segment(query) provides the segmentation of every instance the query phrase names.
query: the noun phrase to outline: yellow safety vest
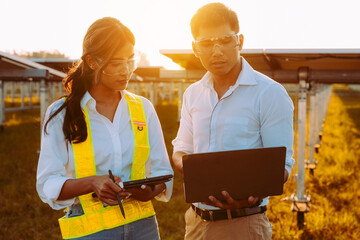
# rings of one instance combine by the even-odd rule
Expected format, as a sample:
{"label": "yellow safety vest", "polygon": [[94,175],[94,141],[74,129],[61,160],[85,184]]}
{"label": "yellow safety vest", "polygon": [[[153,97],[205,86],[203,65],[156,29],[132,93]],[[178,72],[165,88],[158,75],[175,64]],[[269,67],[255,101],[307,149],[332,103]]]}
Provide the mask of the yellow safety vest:
{"label": "yellow safety vest", "polygon": [[[133,222],[140,219],[155,215],[155,212],[151,201],[143,202],[131,199],[124,200],[123,205],[126,215],[126,220],[122,215],[119,206],[110,206],[104,207],[101,201],[92,197],[92,193],[78,196],[85,214],[77,217],[67,218],[63,217],[59,219],[59,223],[63,239],[70,239],[89,235],[106,229],[110,229]],[[125,97],[127,101],[134,137],[134,152],[131,176],[131,180],[135,180],[145,178],[145,164],[149,156],[150,148],[148,138],[148,128],[142,101],[139,96],[132,94],[130,95],[126,94]],[[92,133],[86,105],[84,111],[88,137],[84,142],[76,144],[72,143],[74,158],[76,178],[81,178],[96,175],[96,170],[92,139]]]}

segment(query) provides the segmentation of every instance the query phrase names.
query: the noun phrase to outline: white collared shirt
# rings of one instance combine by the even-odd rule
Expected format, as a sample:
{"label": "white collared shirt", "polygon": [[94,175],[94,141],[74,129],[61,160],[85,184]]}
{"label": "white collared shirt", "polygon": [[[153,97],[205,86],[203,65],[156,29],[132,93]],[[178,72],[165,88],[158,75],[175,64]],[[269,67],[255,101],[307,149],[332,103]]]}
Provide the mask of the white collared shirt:
{"label": "white collared shirt", "polygon": [[[133,158],[134,146],[134,138],[127,103],[124,95],[129,93],[126,91],[121,91],[122,97],[118,105],[112,122],[107,118],[97,112],[95,100],[87,91],[80,103],[83,110],[87,105],[89,117],[91,124],[92,137],[97,175],[101,175],[108,174],[108,170],[111,169],[114,175],[120,176],[123,181],[129,181],[130,177]],[[66,144],[62,128],[65,111],[63,110],[56,117],[51,120],[47,126],[47,134],[42,133],[41,148],[37,173],[37,190],[41,199],[55,209],[60,209],[72,205],[77,198],[61,201],[57,201],[58,196],[65,181],[70,178],[75,178],[74,158],[71,143]],[[160,124],[156,113],[152,103],[141,96],[143,102],[149,133],[150,154],[145,166],[147,177],[151,177],[170,174],[173,174],[166,149]],[[157,199],[163,201],[167,201],[171,198],[173,181],[166,183],[166,191],[158,195]],[[50,114],[63,104],[64,100],[60,99],[53,103],[47,110],[44,122],[45,124]]]}
{"label": "white collared shirt", "polygon": [[[187,153],[197,153],[243,149],[284,146],[287,148],[286,155],[286,164],[285,168],[289,174],[295,161],[292,159],[293,151],[293,115],[294,107],[292,101],[283,86],[264,75],[256,71],[242,58],[242,69],[235,84],[229,88],[227,92],[219,100],[216,92],[213,86],[213,79],[211,73],[207,72],[201,80],[189,86],[184,93],[180,124],[177,136],[173,141],[174,148],[174,152],[181,151]],[[268,204],[268,198],[263,200],[262,206]],[[206,205],[198,204],[202,208],[213,208]]]}

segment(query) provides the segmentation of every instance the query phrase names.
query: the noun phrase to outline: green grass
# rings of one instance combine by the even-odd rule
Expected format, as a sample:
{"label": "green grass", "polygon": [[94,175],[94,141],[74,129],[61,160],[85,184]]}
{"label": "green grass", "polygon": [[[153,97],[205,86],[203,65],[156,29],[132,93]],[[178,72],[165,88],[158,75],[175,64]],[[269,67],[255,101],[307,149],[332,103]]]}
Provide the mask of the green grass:
{"label": "green grass", "polygon": [[[360,175],[359,171],[360,151],[360,93],[338,88],[331,99],[323,132],[323,139],[320,152],[316,157],[318,164],[313,177],[306,171],[306,188],[311,196],[311,211],[305,214],[306,225],[304,230],[298,231],[296,221],[296,213],[290,211],[291,202],[281,201],[285,197],[290,196],[295,190],[296,182],[292,175],[285,186],[283,195],[271,198],[269,206],[268,215],[273,225],[273,239],[360,239]],[[40,200],[35,189],[35,184],[38,153],[40,146],[39,110],[26,111],[6,114],[7,123],[4,132],[0,133],[0,204],[0,239],[61,239],[57,219],[63,215],[63,211],[55,211]],[[185,203],[183,193],[183,185],[181,175],[175,172],[173,196],[169,203],[165,203],[154,201],[162,239],[169,240],[183,239],[184,233],[184,214],[189,205]],[[156,107],[161,122],[169,155],[171,156],[172,152],[171,140],[175,137],[178,129],[177,116],[177,107],[173,105]]]}

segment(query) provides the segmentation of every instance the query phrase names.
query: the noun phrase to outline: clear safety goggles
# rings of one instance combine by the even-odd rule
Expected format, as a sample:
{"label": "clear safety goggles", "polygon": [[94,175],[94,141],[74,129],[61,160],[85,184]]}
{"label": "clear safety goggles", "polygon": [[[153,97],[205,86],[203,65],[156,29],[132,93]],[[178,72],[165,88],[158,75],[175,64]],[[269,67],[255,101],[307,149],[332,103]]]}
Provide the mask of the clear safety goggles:
{"label": "clear safety goggles", "polygon": [[[139,62],[139,57],[135,56],[135,57],[125,60],[110,60],[106,65],[102,72],[104,74],[110,76],[115,76],[128,74],[129,72],[131,73],[135,71]],[[98,61],[103,64],[103,60],[100,58],[96,58],[96,62],[99,67]]]}
{"label": "clear safety goggles", "polygon": [[200,54],[211,54],[215,46],[217,46],[221,48],[222,49],[231,49],[231,50],[239,46],[239,36],[238,34],[234,34],[232,35],[228,35],[203,39],[197,40],[194,41],[194,45],[197,53]]}

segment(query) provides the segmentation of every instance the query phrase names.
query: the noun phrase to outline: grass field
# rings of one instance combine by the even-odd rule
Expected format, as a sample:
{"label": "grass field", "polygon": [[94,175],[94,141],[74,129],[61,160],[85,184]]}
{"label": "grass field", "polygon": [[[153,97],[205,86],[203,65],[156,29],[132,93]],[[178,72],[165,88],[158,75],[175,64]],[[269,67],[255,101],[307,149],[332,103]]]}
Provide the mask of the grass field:
{"label": "grass field", "polygon": [[[298,231],[296,224],[296,214],[290,211],[291,202],[281,201],[285,197],[289,196],[295,191],[296,181],[293,173],[285,187],[285,193],[281,196],[271,198],[268,213],[270,219],[273,225],[273,239],[360,239],[360,141],[360,93],[337,87],[331,99],[323,132],[323,139],[319,154],[316,157],[319,163],[314,175],[306,174],[306,188],[311,196],[311,211],[305,214],[306,225],[304,230]],[[40,144],[39,110],[28,111],[6,114],[7,123],[4,132],[0,133],[0,204],[0,239],[61,239],[57,219],[63,215],[63,211],[54,211],[47,205],[41,202],[35,190],[35,182],[38,152]],[[189,205],[184,202],[181,176],[175,172],[175,181],[173,197],[169,203],[154,202],[157,213],[161,235],[162,239],[169,240],[183,239],[184,229],[184,213]],[[172,152],[171,140],[176,136],[178,126],[176,114],[178,109],[174,106],[158,106],[157,109],[163,129],[168,152]]]}

